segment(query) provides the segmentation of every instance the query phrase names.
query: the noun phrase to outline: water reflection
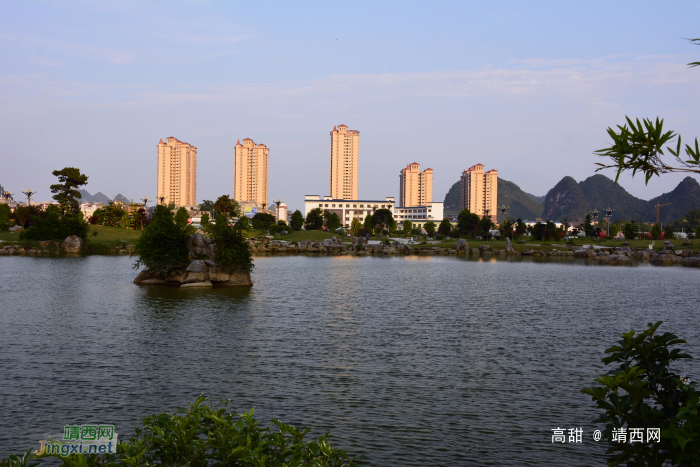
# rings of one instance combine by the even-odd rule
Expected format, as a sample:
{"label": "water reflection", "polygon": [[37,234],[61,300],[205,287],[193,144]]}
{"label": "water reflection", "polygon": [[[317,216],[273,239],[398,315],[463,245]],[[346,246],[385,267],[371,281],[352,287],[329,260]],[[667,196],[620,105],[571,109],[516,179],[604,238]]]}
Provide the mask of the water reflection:
{"label": "water reflection", "polygon": [[[123,257],[43,258],[2,258],[0,272],[0,453],[18,452],[65,424],[96,420],[117,425],[126,434],[144,414],[187,405],[201,392],[215,398],[231,398],[236,411],[256,407],[256,415],[314,428],[316,436],[331,429],[335,443],[364,455],[369,465],[602,465],[602,448],[592,443],[552,447],[550,427],[579,426],[590,433],[596,412],[578,390],[603,371],[600,358],[617,334],[659,319],[688,341],[690,354],[700,355],[696,285],[699,271],[687,269],[581,267],[586,263],[565,258],[343,257],[257,257],[253,289],[183,289],[133,286],[132,260]],[[698,375],[696,363],[686,362],[683,371]]]}

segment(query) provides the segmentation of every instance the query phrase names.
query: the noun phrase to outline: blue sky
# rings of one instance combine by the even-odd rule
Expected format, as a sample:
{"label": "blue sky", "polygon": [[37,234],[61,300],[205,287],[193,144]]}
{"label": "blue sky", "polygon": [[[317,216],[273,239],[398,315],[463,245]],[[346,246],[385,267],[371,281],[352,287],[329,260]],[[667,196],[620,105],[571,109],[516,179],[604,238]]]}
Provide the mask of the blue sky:
{"label": "blue sky", "polygon": [[[532,194],[543,195],[567,174],[580,181],[593,174],[597,158],[592,152],[607,145],[606,127],[623,122],[624,116],[661,117],[688,141],[700,136],[700,68],[688,69],[687,62],[700,60],[700,49],[684,39],[700,36],[700,2],[82,2],[5,2],[0,3],[0,126],[2,138],[0,183],[16,193],[29,187],[38,191],[35,199],[49,199],[54,169],[75,165],[90,176],[88,191],[136,198],[155,195],[156,145],[160,137],[173,136],[198,146],[198,200],[233,193],[233,147],[237,139],[251,138],[270,147],[270,198],[283,198],[291,208],[302,208],[303,194],[329,194],[329,130],[341,122],[360,132],[360,197],[365,199],[398,196],[398,171],[411,161],[434,169],[434,198],[440,201],[465,168],[480,162]],[[642,178],[623,177],[620,184],[637,197],[648,199],[673,189],[684,176],[668,174],[645,185]]]}

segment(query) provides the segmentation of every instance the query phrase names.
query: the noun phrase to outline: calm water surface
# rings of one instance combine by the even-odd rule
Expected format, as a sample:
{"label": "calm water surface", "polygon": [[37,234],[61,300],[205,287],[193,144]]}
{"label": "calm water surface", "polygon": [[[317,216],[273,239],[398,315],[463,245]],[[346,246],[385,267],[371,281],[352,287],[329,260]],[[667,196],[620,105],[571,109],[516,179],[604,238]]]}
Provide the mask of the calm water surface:
{"label": "calm water surface", "polygon": [[[312,435],[332,431],[332,443],[364,457],[366,466],[476,465],[571,466],[604,465],[603,446],[591,440],[596,408],[579,390],[605,370],[599,359],[620,333],[659,320],[688,341],[687,351],[700,356],[699,297],[700,270],[679,268],[585,266],[581,263],[528,260],[481,262],[448,258],[257,257],[253,289],[193,290],[134,286],[130,258],[93,256],[77,258],[0,257],[0,458],[26,450],[48,434],[61,433],[64,424],[113,423],[124,439],[145,414],[187,406],[200,392],[214,399],[231,398],[234,411],[254,409],[260,420],[272,418],[313,428]],[[552,445],[551,428],[584,428],[583,444]],[[699,376],[698,364],[692,361],[679,370]]]}

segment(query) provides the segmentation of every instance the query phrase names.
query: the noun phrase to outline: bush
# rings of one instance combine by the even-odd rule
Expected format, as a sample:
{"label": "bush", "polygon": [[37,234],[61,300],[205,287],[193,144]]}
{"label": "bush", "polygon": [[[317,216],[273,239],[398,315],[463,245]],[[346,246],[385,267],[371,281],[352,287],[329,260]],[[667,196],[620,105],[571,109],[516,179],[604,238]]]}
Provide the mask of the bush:
{"label": "bush", "polygon": [[227,413],[228,401],[224,401],[223,408],[216,409],[201,395],[187,410],[181,409],[174,412],[157,414],[145,417],[142,424],[127,442],[119,441],[115,454],[95,455],[72,454],[68,456],[43,454],[38,456],[28,452],[23,461],[11,455],[9,461],[0,461],[0,466],[31,465],[29,461],[39,458],[58,457],[67,465],[90,467],[131,465],[148,466],[207,466],[211,465],[248,467],[271,466],[300,466],[333,467],[352,466],[356,460],[348,456],[346,452],[330,446],[327,432],[316,441],[303,441],[310,429],[299,429],[272,419],[270,427],[264,427],[253,416],[254,410],[238,415]]}
{"label": "bush", "polygon": [[225,215],[221,214],[216,217],[216,223],[212,230],[212,239],[216,245],[214,258],[218,263],[220,268],[228,273],[240,272],[249,273],[252,271],[254,266],[250,247],[242,229],[229,226]]}
{"label": "bush", "polygon": [[182,229],[175,225],[173,213],[165,206],[159,205],[155,208],[152,220],[145,228],[142,234],[134,244],[134,254],[140,256],[134,265],[134,269],[144,265],[153,275],[164,276],[178,272],[182,272],[189,264],[188,251],[185,245],[187,234]]}
{"label": "bush", "polygon": [[[253,216],[252,220],[252,224],[253,228],[257,230],[261,230],[265,231],[269,229],[272,225],[276,225],[276,220],[274,216],[270,214],[266,213],[258,213]],[[217,218],[218,221],[218,215]]]}
{"label": "bush", "polygon": [[[607,356],[601,360],[605,365],[616,364],[616,368],[596,379],[602,386],[582,389],[583,393],[590,395],[598,407],[605,410],[595,421],[606,424],[602,436],[610,443],[607,452],[609,466],[625,463],[630,466],[700,465],[700,418],[698,414],[700,395],[695,389],[695,383],[671,370],[670,366],[674,361],[692,357],[671,346],[687,343],[668,331],[662,335],[654,335],[663,322],[659,321],[637,335],[634,331],[623,333],[618,345],[606,349]],[[644,442],[624,443],[613,440],[613,433],[624,427],[630,437],[632,428],[643,428],[644,441],[647,441],[645,428],[660,428],[660,442]]]}
{"label": "bush", "polygon": [[4,204],[0,204],[0,230],[8,230],[14,223],[10,221],[11,211],[8,205],[3,203]]}
{"label": "bush", "polygon": [[87,236],[88,232],[88,225],[83,219],[82,212],[77,215],[65,213],[62,217],[57,210],[50,210],[46,217],[32,216],[33,226],[21,232],[20,239],[35,240],[39,241],[44,240],[63,240],[69,236],[74,235],[84,240]]}

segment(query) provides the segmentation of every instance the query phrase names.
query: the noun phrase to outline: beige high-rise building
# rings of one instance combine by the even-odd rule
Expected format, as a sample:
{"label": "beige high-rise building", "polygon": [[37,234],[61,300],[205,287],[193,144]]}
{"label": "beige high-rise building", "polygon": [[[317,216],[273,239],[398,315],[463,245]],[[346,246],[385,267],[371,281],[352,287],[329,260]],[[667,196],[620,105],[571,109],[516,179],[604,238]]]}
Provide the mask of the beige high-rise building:
{"label": "beige high-rise building", "polygon": [[428,168],[421,172],[419,163],[414,162],[400,171],[400,206],[404,207],[411,206],[425,206],[432,201],[433,170]]}
{"label": "beige high-rise building", "polygon": [[157,202],[161,203],[161,197],[165,205],[173,203],[177,206],[196,205],[197,181],[197,148],[185,142],[180,141],[173,137],[168,137],[164,143],[162,137],[158,145],[157,190]]}
{"label": "beige high-rise building", "polygon": [[330,131],[331,141],[331,155],[330,160],[331,164],[330,179],[330,197],[334,199],[358,199],[359,135],[359,131],[353,130],[348,130],[346,125],[342,124]]}
{"label": "beige high-rise building", "polygon": [[487,209],[494,223],[497,222],[497,181],[498,171],[493,169],[484,173],[484,164],[476,164],[463,172],[461,178],[461,189],[462,187],[460,208],[463,209],[467,208],[471,212],[483,217]]}
{"label": "beige high-rise building", "polygon": [[263,144],[255,144],[251,138],[245,138],[242,145],[239,139],[235,147],[234,190],[234,199],[240,202],[253,201],[259,206],[267,204],[268,198],[268,171],[269,149]]}

